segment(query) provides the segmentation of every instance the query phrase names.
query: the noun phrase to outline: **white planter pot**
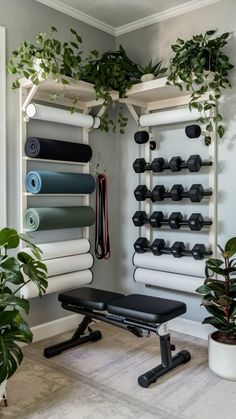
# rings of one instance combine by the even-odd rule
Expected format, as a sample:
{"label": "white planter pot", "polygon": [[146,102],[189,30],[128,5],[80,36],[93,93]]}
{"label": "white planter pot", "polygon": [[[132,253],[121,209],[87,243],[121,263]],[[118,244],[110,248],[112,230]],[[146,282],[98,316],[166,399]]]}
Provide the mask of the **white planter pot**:
{"label": "white planter pot", "polygon": [[209,367],[214,373],[223,378],[232,381],[236,381],[236,345],[221,343],[213,339],[211,334],[209,337],[209,346],[208,353],[209,363]]}
{"label": "white planter pot", "polygon": [[144,82],[149,81],[155,79],[155,76],[151,73],[146,73],[148,74],[143,74],[141,77],[141,81]]}
{"label": "white planter pot", "polygon": [[3,395],[4,396],[6,392],[6,388],[7,380],[6,380],[4,381],[0,384],[0,401],[1,403],[2,399],[4,399]]}

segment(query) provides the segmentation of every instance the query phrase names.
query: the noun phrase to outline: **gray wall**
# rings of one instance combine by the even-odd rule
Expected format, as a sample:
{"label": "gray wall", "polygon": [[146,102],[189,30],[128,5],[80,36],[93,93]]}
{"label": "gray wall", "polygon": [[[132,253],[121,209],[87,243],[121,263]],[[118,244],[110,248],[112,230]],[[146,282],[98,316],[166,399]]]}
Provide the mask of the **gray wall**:
{"label": "gray wall", "polygon": [[[228,31],[235,31],[236,2],[232,0],[224,0],[218,3],[159,23],[121,36],[117,40],[117,45],[122,44],[126,49],[130,57],[137,62],[144,64],[151,59],[163,60],[166,65],[171,55],[171,46],[175,41],[177,37],[187,39],[193,35],[211,29],[218,29],[219,34]],[[203,310],[199,306],[200,302],[199,297],[155,288],[147,288],[143,285],[133,283],[132,277],[133,269],[131,261],[133,251],[132,244],[139,234],[131,224],[130,220],[137,206],[133,198],[133,191],[139,180],[132,170],[132,163],[138,155],[137,145],[132,140],[133,134],[137,129],[134,123],[130,121],[129,130],[124,137],[119,140],[121,157],[120,161],[121,189],[121,199],[123,204],[121,208],[122,229],[121,234],[121,279],[123,287],[130,291],[139,290],[144,293],[166,297],[179,298],[187,303],[188,309],[185,317],[194,320],[201,320],[204,314]],[[235,138],[236,123],[235,118],[236,89],[235,82],[236,70],[231,71],[231,79],[233,87],[221,100],[219,107],[224,119],[224,124],[226,128],[226,133],[223,139],[219,140],[219,174],[218,178],[219,184],[219,231],[218,242],[222,244],[230,237],[236,235],[235,208],[236,200],[234,180],[236,175],[235,162],[236,151]],[[196,141],[191,143],[180,137],[183,132],[183,125],[171,128],[166,127],[160,131],[153,130],[154,134],[165,135],[165,140],[161,142],[160,154],[167,157],[180,154],[184,156],[196,153],[202,154],[204,150]],[[233,64],[236,64],[235,54],[236,36],[234,32],[226,49]],[[188,176],[188,179],[183,180],[187,187],[194,180]],[[191,240],[182,234],[178,237],[190,242]],[[165,179],[166,183],[174,180],[170,177]],[[167,212],[171,212],[171,207],[169,206]]]}
{"label": "gray wall", "polygon": [[[56,26],[59,31],[57,36],[64,41],[68,39],[71,26],[78,31],[83,40],[83,49],[85,57],[91,49],[97,49],[102,52],[109,49],[114,49],[115,45],[114,37],[50,8],[31,0],[0,0],[0,25],[5,26],[7,30],[7,59],[15,48],[24,40],[35,40],[35,35],[41,32],[50,32],[50,26]],[[7,83],[7,155],[8,213],[8,226],[18,227],[19,197],[17,185],[19,181],[19,165],[17,153],[19,141],[18,123],[19,125],[18,93],[13,93],[10,87],[12,79],[8,76]],[[34,325],[49,321],[66,315],[65,311],[61,310],[55,294],[51,294],[41,299],[31,299],[30,324]],[[110,162],[110,157],[115,151],[117,144],[113,135],[104,136],[99,132],[93,134],[91,139],[95,159],[98,150],[105,149],[104,157],[111,172],[110,184],[116,197],[117,195],[118,181],[116,160]],[[29,133],[42,133],[56,139],[57,135],[62,139],[77,140],[81,135],[80,130],[70,127],[56,127],[51,124],[45,124],[38,127],[37,122],[29,126]],[[106,277],[104,273],[103,262],[94,267],[94,275],[97,279],[96,285],[113,288],[114,277],[113,272],[113,266],[116,262],[114,255],[112,260],[106,263]],[[111,199],[111,212],[114,218],[118,218],[118,208],[113,198]],[[116,241],[112,246],[113,256],[116,252]],[[39,237],[40,242],[44,241],[44,237]],[[117,235],[111,232],[113,236]],[[66,236],[63,238],[71,238]]]}

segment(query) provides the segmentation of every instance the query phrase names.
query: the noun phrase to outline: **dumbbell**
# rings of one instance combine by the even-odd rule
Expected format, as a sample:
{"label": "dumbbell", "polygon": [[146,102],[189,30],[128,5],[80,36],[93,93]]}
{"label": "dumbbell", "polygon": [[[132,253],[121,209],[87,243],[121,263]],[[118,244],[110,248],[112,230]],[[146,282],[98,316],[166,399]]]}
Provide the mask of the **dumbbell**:
{"label": "dumbbell", "polygon": [[185,127],[185,133],[187,137],[191,139],[195,138],[199,138],[202,132],[200,126],[196,124],[192,124]]}
{"label": "dumbbell", "polygon": [[166,198],[170,198],[174,201],[179,201],[183,198],[189,198],[193,202],[199,202],[206,196],[211,196],[213,191],[208,190],[204,190],[202,184],[194,184],[190,187],[189,191],[184,191],[182,184],[175,184],[168,193],[163,185],[156,185],[150,192],[145,185],[140,185],[135,189],[134,194],[137,201],[143,201],[147,198],[150,198],[154,202],[162,201]]}
{"label": "dumbbell", "polygon": [[[150,138],[149,133],[150,132],[144,131],[137,131],[134,135],[134,141],[138,144],[144,144],[148,142]],[[156,142],[152,140],[150,140],[150,148],[151,150],[155,150],[156,148]]]}
{"label": "dumbbell", "polygon": [[159,228],[163,226],[168,225],[172,229],[178,229],[182,226],[187,226],[193,231],[200,231],[204,226],[208,226],[212,225],[212,220],[204,220],[203,216],[199,213],[194,213],[190,216],[188,220],[183,220],[183,215],[179,212],[172,212],[168,219],[164,217],[163,211],[155,211],[151,214],[150,219],[147,215],[145,211],[136,211],[132,219],[135,226],[140,227],[147,223],[150,223],[152,227],[157,227]]}
{"label": "dumbbell", "polygon": [[163,239],[155,239],[151,245],[145,237],[139,237],[134,244],[134,248],[137,253],[144,253],[151,250],[154,255],[159,256],[163,254],[172,254],[175,258],[179,258],[185,256],[191,256],[197,260],[202,260],[206,256],[212,255],[212,251],[206,249],[205,244],[195,244],[191,250],[186,250],[183,242],[175,242],[171,247],[167,247]]}
{"label": "dumbbell", "polygon": [[169,163],[165,162],[164,158],[160,157],[161,158],[155,158],[151,163],[147,163],[144,158],[139,158],[134,161],[133,166],[135,173],[143,173],[147,170],[151,170],[154,172],[162,172],[167,169],[171,170],[173,172],[178,172],[183,169],[187,169],[191,172],[197,172],[204,166],[211,166],[213,162],[209,161],[203,161],[200,155],[191,155],[186,162],[179,156],[172,157]]}

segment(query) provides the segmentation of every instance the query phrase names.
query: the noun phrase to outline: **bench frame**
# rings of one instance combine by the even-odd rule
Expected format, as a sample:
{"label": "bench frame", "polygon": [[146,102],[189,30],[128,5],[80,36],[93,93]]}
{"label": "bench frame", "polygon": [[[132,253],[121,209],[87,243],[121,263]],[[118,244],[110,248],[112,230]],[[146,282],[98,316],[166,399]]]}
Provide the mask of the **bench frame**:
{"label": "bench frame", "polygon": [[94,320],[99,320],[124,329],[138,337],[142,337],[149,336],[152,331],[160,337],[161,360],[161,364],[138,377],[138,382],[141,387],[147,388],[151,383],[155,382],[158,378],[179,365],[190,361],[191,357],[190,353],[186,350],[182,350],[172,357],[172,350],[175,350],[174,345],[171,345],[171,341],[167,323],[159,323],[145,322],[109,313],[105,311],[98,311],[93,309],[89,309],[70,304],[62,303],[62,307],[66,310],[84,315],[83,319],[70,339],[46,348],[44,351],[44,357],[49,358],[58,355],[65,350],[75,347],[90,341],[94,342],[101,339],[102,335],[100,331],[93,331],[88,325]]}

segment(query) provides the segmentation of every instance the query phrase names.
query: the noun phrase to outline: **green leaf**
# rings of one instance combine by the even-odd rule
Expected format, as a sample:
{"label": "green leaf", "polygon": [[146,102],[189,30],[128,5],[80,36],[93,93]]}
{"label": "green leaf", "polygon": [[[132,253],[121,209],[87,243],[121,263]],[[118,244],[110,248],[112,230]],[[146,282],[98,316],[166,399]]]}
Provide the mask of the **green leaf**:
{"label": "green leaf", "polygon": [[0,262],[0,273],[4,271],[7,281],[13,284],[18,285],[23,284],[24,282],[23,276],[20,270],[20,265],[17,259],[13,257],[9,257]]}
{"label": "green leaf", "polygon": [[225,131],[223,126],[221,125],[219,125],[217,131],[221,139],[223,136]]}
{"label": "green leaf", "polygon": [[222,260],[210,258],[206,262],[206,268],[211,271],[215,273],[222,274],[224,273],[224,270],[220,268],[223,264],[223,262]]}
{"label": "green leaf", "polygon": [[57,28],[53,26],[51,26],[51,31],[54,32],[58,32]]}
{"label": "green leaf", "polygon": [[217,30],[210,30],[206,32],[206,35],[209,36],[213,35],[216,31]]}
{"label": "green leaf", "polygon": [[17,231],[14,229],[6,228],[2,228],[4,229],[0,230],[0,247],[5,246],[9,249],[18,247],[19,243],[19,237]]}
{"label": "green leaf", "polygon": [[236,237],[232,237],[234,238],[229,239],[226,244],[225,247],[226,257],[229,258],[233,256],[236,252]]}
{"label": "green leaf", "polygon": [[17,297],[16,296],[12,294],[8,294],[0,293],[0,309],[4,309],[8,306],[10,306],[17,310],[23,310],[27,315],[29,311],[29,302],[23,298]]}

